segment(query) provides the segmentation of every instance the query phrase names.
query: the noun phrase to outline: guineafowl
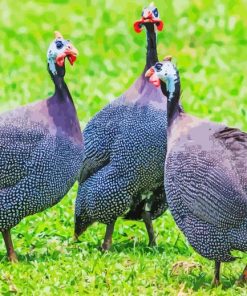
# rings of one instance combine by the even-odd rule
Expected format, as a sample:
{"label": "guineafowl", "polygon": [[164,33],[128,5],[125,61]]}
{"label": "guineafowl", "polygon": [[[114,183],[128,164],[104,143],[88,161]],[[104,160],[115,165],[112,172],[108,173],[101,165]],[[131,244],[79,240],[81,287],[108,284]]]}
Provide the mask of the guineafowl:
{"label": "guineafowl", "polygon": [[[228,127],[224,125],[196,118],[185,113],[179,104],[180,94],[180,81],[178,72],[171,59],[167,58],[161,63],[157,63],[145,74],[155,86],[159,86],[161,81],[162,92],[168,97],[167,113],[168,111],[167,153],[165,165],[165,186],[168,204],[176,223],[183,232],[194,249],[203,256],[215,261],[215,275],[213,283],[218,286],[220,279],[220,262],[229,262],[235,259],[230,252],[234,250],[247,251],[247,134],[237,129]],[[241,281],[247,281],[247,266],[242,276]]]}
{"label": "guineafowl", "polygon": [[72,65],[77,58],[77,51],[69,41],[64,39],[60,33],[56,32],[56,37],[49,47],[47,55],[48,70],[55,85],[55,92],[53,96],[45,100],[30,104],[0,115],[0,227],[5,243],[8,257],[10,261],[17,261],[11,238],[10,230],[25,217],[41,211],[58,203],[78,178],[83,160],[83,153],[82,136],[76,112],[71,95],[64,81],[65,69],[64,63],[66,56]]}
{"label": "guineafowl", "polygon": [[107,225],[105,237],[102,250],[110,249],[115,220],[122,215],[128,219],[137,220],[144,219],[148,233],[150,246],[155,244],[155,238],[151,220],[161,215],[167,208],[163,185],[163,168],[165,159],[166,141],[166,100],[161,91],[150,85],[144,75],[145,71],[157,61],[156,36],[157,29],[162,30],[163,24],[159,17],[157,8],[152,4],[143,10],[142,18],[133,25],[138,33],[145,27],[147,35],[147,53],[145,70],[137,80],[124,94],[101,110],[87,125],[83,133],[85,149],[85,155],[75,209],[75,238],[82,234],[92,222],[98,221]]}

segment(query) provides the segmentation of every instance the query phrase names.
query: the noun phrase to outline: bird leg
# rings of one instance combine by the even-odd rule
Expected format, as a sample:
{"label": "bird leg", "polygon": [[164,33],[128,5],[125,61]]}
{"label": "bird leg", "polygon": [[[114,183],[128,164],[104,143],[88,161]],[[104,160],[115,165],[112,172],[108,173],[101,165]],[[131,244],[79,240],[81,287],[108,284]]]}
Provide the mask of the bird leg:
{"label": "bird leg", "polygon": [[142,214],[142,218],[145,224],[147,232],[148,232],[149,240],[149,245],[150,247],[155,246],[156,246],[156,242],[154,232],[151,216],[151,213],[149,211],[145,211],[145,209]]}
{"label": "bird leg", "polygon": [[215,261],[215,268],[214,279],[212,283],[212,285],[217,287],[218,285],[219,287],[220,281],[220,268],[221,262],[219,261]]}
{"label": "bird leg", "polygon": [[12,242],[10,230],[6,230],[2,231],[2,233],[6,248],[7,251],[7,255],[10,262],[14,263],[18,262],[18,260],[14,250],[13,244]]}
{"label": "bird leg", "polygon": [[102,251],[108,251],[110,248],[112,244],[112,235],[113,233],[116,220],[114,221],[110,224],[107,225],[106,229],[105,238],[104,236],[104,241],[101,248],[102,248]]}
{"label": "bird leg", "polygon": [[237,282],[237,284],[242,285],[242,284],[246,284],[247,282],[247,264],[242,274]]}

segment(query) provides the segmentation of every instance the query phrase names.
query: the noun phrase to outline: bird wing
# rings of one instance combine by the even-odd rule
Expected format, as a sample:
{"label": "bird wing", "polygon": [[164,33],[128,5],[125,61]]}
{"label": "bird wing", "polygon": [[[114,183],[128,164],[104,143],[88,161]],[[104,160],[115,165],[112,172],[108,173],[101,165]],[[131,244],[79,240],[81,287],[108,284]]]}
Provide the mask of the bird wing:
{"label": "bird wing", "polygon": [[95,154],[95,157],[85,157],[79,179],[79,183],[83,183],[84,182],[91,176],[108,164],[110,160],[109,154],[107,153],[103,153],[101,154]]}
{"label": "bird wing", "polygon": [[20,125],[17,125],[15,121],[11,122],[1,122],[0,127],[0,189],[4,189],[8,187],[13,186],[17,183],[23,178],[27,175],[26,163],[31,156],[33,152],[37,146],[44,137],[44,133],[41,133],[41,129],[36,129],[24,127]]}
{"label": "bird wing", "polygon": [[223,129],[214,134],[215,139],[217,139],[220,144],[227,150],[230,156],[230,160],[235,169],[237,174],[244,189],[247,194],[247,133],[243,132],[239,129],[227,127]]}
{"label": "bird wing", "polygon": [[108,105],[93,117],[88,123],[86,127],[83,132],[84,144],[84,153],[85,155],[79,179],[79,183],[83,183],[87,179],[105,166],[110,162],[110,147],[115,135],[114,128],[114,120],[117,114],[115,114],[114,109],[115,108],[111,109],[109,105]]}
{"label": "bird wing", "polygon": [[168,169],[168,177],[167,184],[174,184],[179,193],[183,205],[196,216],[204,221],[220,227],[232,227],[241,223],[247,218],[247,178],[244,183],[243,176],[246,176],[247,140],[246,134],[236,129],[230,129],[223,125],[201,120],[185,114],[177,123],[176,127],[176,131],[171,134],[166,161],[166,170]]}
{"label": "bird wing", "polygon": [[221,160],[218,162],[211,159],[211,162],[207,161],[204,154],[201,159],[197,157],[197,162],[202,165],[203,163],[205,164],[204,169],[200,169],[200,165],[198,171],[194,166],[194,177],[187,179],[186,182],[181,181],[181,194],[183,202],[196,216],[205,221],[219,227],[232,227],[237,226],[243,222],[243,220],[247,218],[247,194],[243,189],[233,169],[228,166],[228,160]]}

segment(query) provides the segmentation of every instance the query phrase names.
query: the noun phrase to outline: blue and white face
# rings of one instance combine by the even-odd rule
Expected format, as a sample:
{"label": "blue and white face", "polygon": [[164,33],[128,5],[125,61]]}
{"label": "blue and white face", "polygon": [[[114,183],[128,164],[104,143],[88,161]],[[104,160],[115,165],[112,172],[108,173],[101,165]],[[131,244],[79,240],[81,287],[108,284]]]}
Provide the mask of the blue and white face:
{"label": "blue and white face", "polygon": [[63,67],[64,65],[65,58],[67,57],[71,65],[74,63],[77,57],[78,53],[77,49],[75,48],[69,40],[65,40],[62,35],[58,32],[56,30],[55,35],[55,39],[50,45],[47,52],[47,58],[48,66],[52,74],[55,75],[57,74],[56,65],[60,66],[58,67]]}
{"label": "blue and white face", "polygon": [[142,18],[145,20],[152,19],[153,21],[157,20],[155,21],[159,20],[159,13],[157,7],[155,7],[154,3],[151,3],[148,7],[144,8],[142,12]]}
{"label": "blue and white face", "polygon": [[157,62],[153,67],[155,73],[157,77],[161,80],[166,83],[171,80],[176,80],[177,76],[177,70],[174,64],[170,61],[164,61],[162,62]]}
{"label": "blue and white face", "polygon": [[150,84],[151,82],[154,86],[159,87],[160,85],[160,81],[162,81],[166,83],[167,90],[168,90],[172,98],[172,95],[175,91],[175,86],[178,80],[179,80],[178,73],[176,66],[171,62],[171,57],[167,57],[164,61],[160,62],[158,62],[146,72],[145,76],[149,78]]}

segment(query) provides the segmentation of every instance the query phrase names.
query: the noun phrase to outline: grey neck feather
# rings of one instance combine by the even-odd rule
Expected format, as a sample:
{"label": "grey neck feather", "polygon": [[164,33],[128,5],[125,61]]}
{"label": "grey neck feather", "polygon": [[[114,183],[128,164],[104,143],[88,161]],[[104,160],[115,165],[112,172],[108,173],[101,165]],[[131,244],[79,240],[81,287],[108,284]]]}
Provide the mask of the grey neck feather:
{"label": "grey neck feather", "polygon": [[68,88],[64,80],[65,72],[65,67],[60,67],[56,66],[56,74],[53,74],[50,69],[48,64],[48,70],[53,82],[54,82],[55,88],[55,92],[53,96],[54,97],[60,100],[67,101],[71,101],[73,104],[73,100],[70,93]]}
{"label": "grey neck feather", "polygon": [[176,71],[176,75],[172,78],[168,79],[166,83],[162,81],[161,82],[161,88],[163,93],[167,98],[167,113],[168,128],[179,113],[183,111],[179,103],[180,99],[180,79],[178,71]]}

